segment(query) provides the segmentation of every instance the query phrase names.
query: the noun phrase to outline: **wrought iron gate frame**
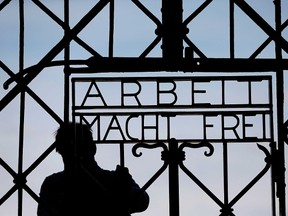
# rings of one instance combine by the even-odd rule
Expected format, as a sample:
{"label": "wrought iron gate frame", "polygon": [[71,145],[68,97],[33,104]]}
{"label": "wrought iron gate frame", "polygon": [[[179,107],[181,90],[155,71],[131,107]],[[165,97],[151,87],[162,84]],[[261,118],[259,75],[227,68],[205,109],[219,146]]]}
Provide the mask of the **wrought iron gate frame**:
{"label": "wrought iron gate frame", "polygon": [[[273,168],[273,180],[276,184],[280,215],[286,215],[285,174],[284,143],[287,139],[287,125],[284,120],[283,113],[284,90],[283,83],[284,70],[288,70],[288,61],[282,57],[282,51],[288,52],[288,42],[281,35],[282,31],[288,26],[288,20],[282,23],[281,9],[281,0],[275,0],[275,29],[268,24],[257,12],[244,1],[238,0],[230,0],[230,58],[224,59],[207,58],[203,52],[188,38],[188,24],[207,7],[214,0],[207,0],[183,22],[183,14],[182,1],[162,1],[162,22],[157,18],[138,0],[131,0],[145,15],[156,24],[156,38],[138,58],[117,58],[113,56],[114,26],[114,0],[99,0],[95,5],[74,27],[70,29],[69,16],[69,0],[64,0],[64,22],[39,0],[30,0],[60,26],[64,29],[64,36],[36,65],[24,69],[24,0],[19,0],[19,14],[20,19],[19,28],[20,32],[19,41],[19,72],[15,73],[6,66],[4,62],[0,61],[0,66],[11,78],[4,83],[4,88],[8,89],[12,81],[17,84],[0,100],[0,112],[20,93],[20,104],[19,161],[18,172],[14,171],[4,160],[0,159],[1,166],[13,176],[15,185],[0,199],[0,204],[4,203],[14,192],[18,191],[18,215],[22,215],[23,189],[27,192],[38,202],[38,197],[29,187],[26,183],[27,176],[51,153],[55,146],[51,145],[27,170],[23,171],[23,141],[25,122],[25,93],[29,94],[51,117],[60,124],[68,122],[70,113],[69,99],[70,75],[76,73],[119,72],[124,71],[128,72],[137,71],[141,72],[150,71],[177,71],[218,72],[259,72],[274,71],[276,76],[277,98],[277,143],[271,143],[271,154],[259,146],[266,156],[266,165],[256,178],[236,197],[230,203],[226,202],[225,206],[217,199],[213,198],[223,209],[222,215],[233,215],[231,209],[233,205],[257,180],[266,171],[271,162]],[[63,120],[38,96],[27,86],[45,67],[64,66],[65,81],[64,86],[64,116]],[[248,59],[235,59],[234,34],[234,9],[236,5],[249,17],[267,34],[268,38]],[[103,57],[77,36],[93,18],[108,5],[110,11],[109,56]],[[160,143],[154,146],[163,148],[163,155],[164,165],[155,175],[159,175],[168,166],[173,174],[169,178],[177,185],[178,166],[212,197],[214,196],[185,167],[183,163],[183,148],[190,146],[184,142],[179,149],[175,148],[177,141],[171,140],[169,148]],[[75,41],[92,55],[91,59],[81,60],[70,60],[70,41]],[[276,42],[275,59],[256,59],[260,52],[272,41]],[[159,58],[152,58],[146,57],[150,52],[162,40],[163,57]],[[178,197],[172,196],[176,199],[171,201],[175,208],[171,209],[171,216],[179,215]],[[53,61],[54,57],[64,50],[64,61]],[[11,0],[4,0],[0,5],[0,11],[10,4]],[[188,45],[183,58],[183,41]],[[174,195],[178,193],[171,186],[170,191]],[[137,147],[143,147],[142,144],[134,148],[135,156]],[[212,148],[209,144],[205,143],[206,147]],[[171,160],[171,154],[177,157]],[[195,59],[194,54],[200,57]]]}

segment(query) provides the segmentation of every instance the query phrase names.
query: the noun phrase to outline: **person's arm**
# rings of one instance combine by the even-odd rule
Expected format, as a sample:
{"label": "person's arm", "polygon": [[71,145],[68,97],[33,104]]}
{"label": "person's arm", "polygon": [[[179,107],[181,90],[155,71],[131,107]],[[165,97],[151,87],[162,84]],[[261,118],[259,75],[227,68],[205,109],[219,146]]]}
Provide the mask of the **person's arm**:
{"label": "person's arm", "polygon": [[56,210],[53,203],[57,198],[52,194],[54,194],[53,191],[56,190],[52,187],[55,185],[51,184],[51,177],[50,179],[49,177],[45,179],[41,187],[40,192],[40,199],[38,205],[37,212],[37,216],[60,216],[60,215]]}
{"label": "person's arm", "polygon": [[142,212],[146,210],[148,208],[149,202],[150,201],[149,196],[146,192],[146,191],[141,190],[139,186],[134,182],[134,186],[131,187],[130,196],[130,213]]}
{"label": "person's arm", "polygon": [[118,189],[122,190],[123,198],[123,199],[127,199],[126,202],[129,209],[129,213],[141,212],[146,210],[148,208],[149,202],[149,195],[139,187],[139,186],[133,179],[129,172],[128,168],[119,166],[117,166],[115,173],[117,177],[118,184],[120,188]]}

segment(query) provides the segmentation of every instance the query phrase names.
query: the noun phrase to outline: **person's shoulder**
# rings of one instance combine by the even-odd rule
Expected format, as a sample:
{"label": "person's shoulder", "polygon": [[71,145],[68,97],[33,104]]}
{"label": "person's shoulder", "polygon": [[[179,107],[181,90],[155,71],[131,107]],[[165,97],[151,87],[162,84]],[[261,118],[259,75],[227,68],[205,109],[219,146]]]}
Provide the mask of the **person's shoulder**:
{"label": "person's shoulder", "polygon": [[54,173],[46,177],[44,182],[49,183],[59,183],[63,181],[64,179],[64,172],[62,171],[60,172]]}
{"label": "person's shoulder", "polygon": [[59,178],[63,178],[64,176],[64,171],[59,171],[61,172],[54,173],[46,177],[47,178],[52,178],[50,179]]}
{"label": "person's shoulder", "polygon": [[115,171],[114,170],[110,170],[104,169],[98,166],[97,168],[97,172],[99,176],[100,175],[108,177],[113,177],[115,173]]}
{"label": "person's shoulder", "polygon": [[63,172],[59,172],[50,175],[46,177],[42,184],[41,189],[40,195],[41,194],[52,194],[56,192],[54,191],[60,191],[60,190],[63,186],[65,183],[64,176]]}

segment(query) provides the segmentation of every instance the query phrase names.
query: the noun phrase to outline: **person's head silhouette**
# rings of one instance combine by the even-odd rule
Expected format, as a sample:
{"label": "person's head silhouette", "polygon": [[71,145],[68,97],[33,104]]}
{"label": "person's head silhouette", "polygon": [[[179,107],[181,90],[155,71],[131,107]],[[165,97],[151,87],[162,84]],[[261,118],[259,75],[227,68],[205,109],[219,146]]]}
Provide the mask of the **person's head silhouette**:
{"label": "person's head silhouette", "polygon": [[90,163],[94,160],[94,156],[96,152],[96,146],[93,142],[93,138],[91,129],[86,125],[78,123],[70,123],[68,124],[64,124],[60,126],[56,133],[56,151],[62,156],[64,164],[66,169],[70,167],[78,160],[84,163]]}

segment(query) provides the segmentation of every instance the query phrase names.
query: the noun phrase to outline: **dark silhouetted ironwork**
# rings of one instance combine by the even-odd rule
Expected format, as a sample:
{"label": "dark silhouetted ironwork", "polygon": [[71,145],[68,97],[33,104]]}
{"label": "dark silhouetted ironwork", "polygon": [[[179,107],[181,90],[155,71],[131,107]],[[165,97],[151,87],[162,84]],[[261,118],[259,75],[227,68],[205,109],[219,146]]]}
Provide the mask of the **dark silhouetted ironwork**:
{"label": "dark silhouetted ironwork", "polygon": [[[14,193],[18,192],[18,215],[21,216],[23,211],[23,190],[27,192],[35,201],[39,203],[39,195],[27,185],[27,178],[55,148],[54,143],[44,152],[24,171],[23,162],[26,94],[30,96],[60,125],[71,121],[84,123],[93,128],[95,143],[100,144],[110,143],[120,145],[120,164],[124,165],[125,161],[124,148],[125,144],[133,144],[132,152],[135,157],[140,157],[139,149],[162,149],[161,157],[163,164],[143,186],[141,190],[147,190],[167,169],[169,173],[169,204],[170,216],[180,216],[179,172],[183,171],[207,196],[217,204],[221,216],[235,215],[233,209],[235,205],[268,171],[272,170],[271,185],[272,215],[286,216],[285,171],[285,141],[287,144],[287,122],[284,118],[284,71],[288,69],[288,59],[282,56],[283,52],[288,52],[288,40],[281,35],[288,25],[288,20],[282,21],[281,13],[286,9],[281,9],[281,0],[274,0],[275,28],[270,25],[257,11],[244,0],[229,0],[229,58],[209,57],[194,42],[189,36],[189,25],[210,6],[213,0],[206,0],[184,20],[183,15],[183,0],[161,0],[161,20],[146,7],[144,1],[130,0],[155,26],[155,37],[139,56],[131,57],[114,57],[114,30],[116,17],[115,10],[117,6],[113,0],[97,0],[94,5],[72,29],[70,25],[70,0],[64,0],[63,20],[50,10],[45,1],[31,0],[42,11],[64,30],[63,36],[52,49],[43,56],[38,63],[29,67],[24,68],[24,29],[25,7],[24,0],[19,0],[19,65],[17,73],[11,69],[0,58],[0,69],[10,77],[2,86],[8,91],[0,101],[1,112],[20,94],[19,151],[18,171],[14,170],[0,157],[0,164],[14,180],[14,184],[0,199],[0,208]],[[229,197],[228,160],[228,146],[239,142],[254,144],[263,155],[263,167],[241,191],[233,197]],[[223,198],[214,194],[184,163],[187,149],[201,148],[205,149],[204,156],[213,156],[214,144],[223,146]],[[64,95],[63,118],[57,115],[28,85],[46,68],[60,66],[64,68]],[[235,5],[243,12],[267,35],[267,39],[247,58],[235,58]],[[109,7],[109,21],[108,56],[103,56],[81,38],[79,34],[103,9]],[[198,126],[202,129],[202,133],[185,137],[175,137],[174,131],[181,126],[173,121],[183,117],[192,119],[196,117],[201,119]],[[226,100],[227,83],[241,83],[245,85],[247,101],[231,102]],[[219,101],[195,101],[195,96],[207,92],[194,86],[198,83],[216,84],[215,91],[219,91]],[[118,102],[110,104],[103,94],[103,90],[99,86],[103,84],[118,85],[120,94]],[[71,59],[70,45],[73,41],[89,53],[91,57],[86,59]],[[266,101],[261,103],[253,100],[254,94],[252,86],[262,83],[267,91]],[[172,76],[158,75],[158,71],[176,72],[222,72],[212,76],[177,75]],[[260,134],[252,135],[247,133],[248,128],[252,127],[247,119],[254,116],[261,121]],[[275,42],[275,58],[260,58],[259,55],[271,42]],[[145,91],[145,84],[153,85],[153,100],[142,101],[140,94]],[[176,86],[188,86],[184,93],[191,94],[188,100],[178,100],[181,96],[176,93]],[[209,131],[218,127],[210,122],[211,119],[218,119],[221,126],[219,135],[211,135]],[[149,57],[150,52],[160,43],[162,52],[160,57]],[[100,73],[122,72],[120,76],[100,77],[96,75]],[[0,13],[7,7],[14,3],[10,0],[4,0],[0,5]],[[77,95],[79,85],[86,87],[84,98]],[[145,120],[148,116],[154,118],[154,124],[146,124]],[[131,132],[130,125],[140,127],[137,134]],[[64,59],[55,60],[56,55],[64,51]],[[130,72],[138,72],[142,76],[126,77]],[[231,126],[224,123],[231,118],[237,123]],[[145,72],[156,72],[154,77],[146,77]],[[134,91],[125,91],[126,86],[134,86]],[[105,118],[108,123],[104,128],[101,118]],[[153,131],[154,135],[148,136],[146,131]],[[118,136],[111,136],[111,132],[116,132]],[[89,102],[92,98],[98,101],[93,103]],[[276,88],[275,99],[272,89]],[[245,72],[245,77],[238,72]],[[168,84],[168,89],[162,86]]]}

